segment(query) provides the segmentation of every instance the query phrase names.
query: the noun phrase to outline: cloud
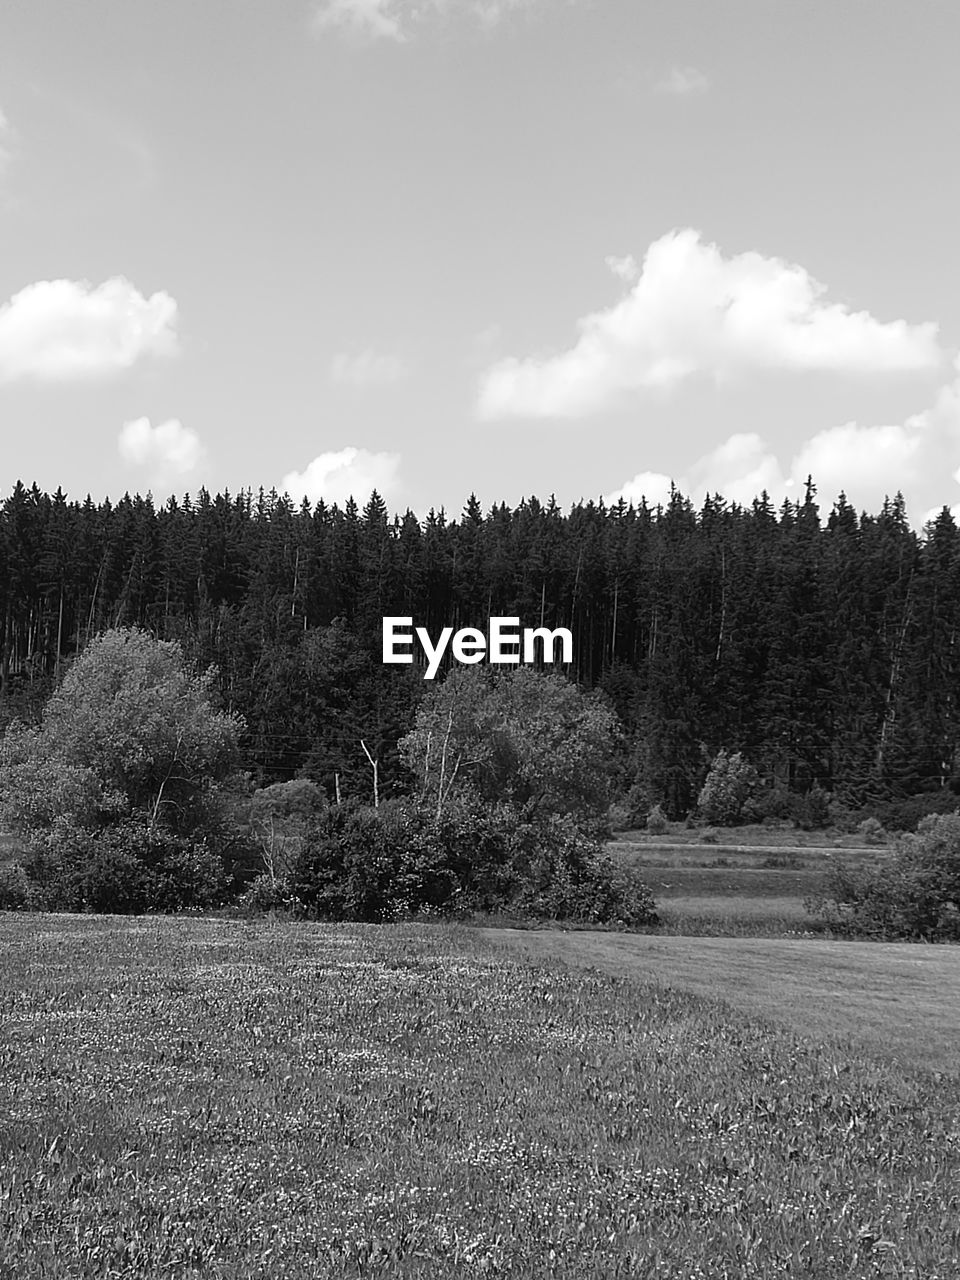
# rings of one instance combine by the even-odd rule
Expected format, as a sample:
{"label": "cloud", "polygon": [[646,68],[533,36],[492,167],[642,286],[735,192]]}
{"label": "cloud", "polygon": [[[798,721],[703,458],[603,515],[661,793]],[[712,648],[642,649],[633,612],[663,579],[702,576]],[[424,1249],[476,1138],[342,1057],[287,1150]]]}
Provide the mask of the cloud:
{"label": "cloud", "polygon": [[[935,368],[940,360],[936,323],[912,325],[903,320],[880,322],[866,312],[850,312],[844,305],[824,301],[825,288],[801,267],[751,252],[725,259],[717,246],[704,244],[694,229],[670,232],[649,246],[637,279],[624,297],[610,308],[587,315],[578,322],[579,338],[573,347],[559,355],[503,359],[492,366],[481,379],[477,413],[484,420],[510,416],[573,417],[609,409],[636,393],[656,389],[668,391],[695,375],[712,376],[718,383],[754,370],[826,371],[862,374]],[[629,268],[629,259],[607,259],[612,269],[622,277]]]}
{"label": "cloud", "polygon": [[638,507],[644,499],[648,506],[667,505],[674,479],[663,473],[646,471],[638,474],[618,490],[603,496],[607,505],[616,505],[621,499]]}
{"label": "cloud", "polygon": [[94,288],[89,283],[64,280],[42,281],[28,285],[0,307],[0,382],[24,378],[59,380],[105,377],[128,368],[145,355],[168,355],[176,353],[177,303],[164,291],[145,299],[128,280],[117,276]]}
{"label": "cloud", "polygon": [[402,28],[399,13],[400,5],[394,0],[327,0],[317,11],[314,18],[314,26],[318,33],[335,27],[373,38],[380,38],[403,42],[407,38]]}
{"label": "cloud", "polygon": [[185,475],[194,470],[204,458],[206,452],[197,433],[186,427],[177,419],[170,419],[153,427],[146,416],[125,423],[119,434],[118,445],[121,456],[128,464],[150,468],[157,476]]}
{"label": "cloud", "polygon": [[424,23],[444,17],[467,16],[488,30],[494,28],[510,13],[533,9],[541,4],[543,0],[322,0],[314,15],[312,27],[319,33],[338,29],[354,35],[403,43]]}
{"label": "cloud", "polygon": [[690,66],[684,67],[675,67],[661,80],[656,84],[656,92],[676,96],[689,96],[703,94],[708,90],[710,83],[707,77],[699,70]]}
{"label": "cloud", "polygon": [[[808,474],[813,476],[822,506],[830,508],[842,491],[857,510],[877,511],[885,498],[902,491],[915,523],[921,524],[944,506],[958,506],[960,479],[960,361],[956,363],[957,379],[941,389],[933,405],[899,424],[863,425],[852,422],[825,429],[802,443],[787,466],[782,465],[770,444],[757,434],[737,434],[696,461],[686,474],[675,477],[678,489],[699,504],[707,493],[720,493],[725,499],[747,505],[765,489],[776,504],[801,493]],[[613,504],[621,497],[637,503],[643,494],[652,506],[669,496],[669,476],[644,471],[604,499]]]}
{"label": "cloud", "polygon": [[2,177],[13,158],[15,146],[17,140],[15,132],[4,112],[0,108],[0,177]]}
{"label": "cloud", "polygon": [[331,363],[331,378],[337,383],[358,387],[391,384],[403,379],[407,374],[407,367],[399,357],[392,355],[379,355],[370,348],[356,355],[341,353],[336,355]]}
{"label": "cloud", "polygon": [[351,495],[358,503],[364,503],[375,488],[383,497],[397,488],[400,455],[383,452],[373,453],[350,446],[337,451],[324,453],[313,459],[302,473],[294,471],[283,477],[278,488],[297,502],[305,496],[314,504],[322,498],[328,504],[336,503],[342,507]]}
{"label": "cloud", "polygon": [[634,256],[629,254],[622,257],[612,256],[607,256],[604,261],[613,274],[626,283],[633,283],[639,275],[639,267]]}

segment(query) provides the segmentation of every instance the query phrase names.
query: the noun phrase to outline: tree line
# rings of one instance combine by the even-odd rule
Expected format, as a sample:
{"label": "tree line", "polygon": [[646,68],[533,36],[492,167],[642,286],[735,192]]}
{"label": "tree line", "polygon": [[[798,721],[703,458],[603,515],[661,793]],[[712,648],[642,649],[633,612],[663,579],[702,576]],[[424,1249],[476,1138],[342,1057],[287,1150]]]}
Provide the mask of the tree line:
{"label": "tree line", "polygon": [[445,626],[485,628],[490,615],[518,616],[523,626],[569,627],[575,637],[569,678],[607,695],[623,726],[617,778],[679,818],[694,806],[711,761],[721,749],[744,754],[765,781],[801,793],[817,785],[853,806],[960,786],[957,749],[960,736],[960,532],[946,508],[920,533],[911,528],[899,494],[875,513],[857,512],[842,496],[824,516],[811,481],[800,499],[775,507],[765,494],[745,506],[708,496],[699,510],[677,490],[664,506],[579,502],[564,513],[554,499],[483,508],[473,495],[456,519],[434,509],[421,521],[410,511],[391,515],[376,492],[365,505],[296,504],[273,491],[190,495],[156,506],[148,495],[96,503],[17,484],[0,509],[0,727],[15,718],[33,723],[72,660],[104,629],[137,626],[164,640],[177,640],[200,669],[214,664],[220,704],[243,718],[242,763],[263,783],[310,777],[327,791],[368,795],[372,758],[385,794],[403,778],[396,743],[411,729],[424,689],[421,670],[380,664],[382,616],[411,616],[433,634]]}

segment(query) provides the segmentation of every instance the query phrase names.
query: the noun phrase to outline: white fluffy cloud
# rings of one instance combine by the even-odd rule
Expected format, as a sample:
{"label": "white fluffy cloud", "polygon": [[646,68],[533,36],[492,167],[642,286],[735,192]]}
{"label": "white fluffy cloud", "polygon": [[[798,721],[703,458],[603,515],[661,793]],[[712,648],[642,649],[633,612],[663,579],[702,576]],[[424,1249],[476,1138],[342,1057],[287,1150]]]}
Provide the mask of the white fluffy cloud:
{"label": "white fluffy cloud", "polygon": [[[825,429],[803,443],[787,466],[782,464],[767,441],[755,434],[737,434],[702,457],[685,474],[674,477],[679,490],[699,504],[708,492],[747,505],[765,489],[776,503],[802,493],[806,477],[812,474],[822,505],[829,508],[842,491],[854,508],[877,511],[885,497],[902,491],[911,517],[918,525],[945,506],[957,506],[960,489],[960,361],[956,380],[941,389],[933,406],[900,424],[862,425],[853,422]],[[651,506],[668,499],[671,477],[650,471],[641,473],[604,499],[614,503],[622,497],[637,504],[643,495]]]}
{"label": "white fluffy cloud", "polygon": [[705,93],[709,87],[709,79],[695,67],[685,66],[683,67],[673,67],[670,71],[656,86],[658,92],[675,96],[689,96]]}
{"label": "white fluffy cloud", "polygon": [[[588,315],[578,322],[580,337],[572,348],[556,356],[502,359],[487,371],[481,382],[477,413],[485,420],[509,416],[572,417],[604,410],[645,389],[669,389],[699,373],[721,381],[755,369],[872,373],[936,368],[941,356],[935,323],[912,325],[903,320],[884,322],[823,299],[825,288],[799,266],[751,252],[725,259],[717,246],[704,244],[694,229],[670,232],[650,245],[635,284],[612,308]],[[612,270],[626,280],[633,266],[629,259],[607,259]]]}
{"label": "white fluffy cloud", "polygon": [[347,447],[337,451],[326,452],[313,459],[302,473],[294,471],[283,477],[277,488],[299,502],[305,495],[313,504],[322,499],[327,503],[343,505],[351,495],[359,505],[365,502],[375,488],[383,497],[396,489],[398,482],[399,455],[384,452],[376,453],[352,447]]}
{"label": "white fluffy cloud", "polygon": [[176,329],[177,304],[169,294],[159,291],[146,299],[126,278],[115,277],[98,286],[63,279],[37,282],[24,287],[0,308],[0,382],[24,378],[47,380],[99,377],[125,370],[145,355],[172,355],[177,349]]}
{"label": "white fluffy cloud", "polygon": [[337,354],[331,363],[331,377],[334,382],[357,387],[376,385],[392,384],[404,378],[408,371],[403,361],[395,355],[379,354],[370,348],[360,353],[352,355],[344,353]]}
{"label": "white fluffy cloud", "polygon": [[314,27],[318,32],[339,29],[373,39],[385,39],[403,43],[425,22],[443,16],[465,15],[488,29],[497,26],[505,16],[514,11],[530,9],[539,4],[542,0],[322,0],[315,12]]}
{"label": "white fluffy cloud", "polygon": [[124,424],[118,438],[119,451],[124,460],[133,465],[148,468],[154,475],[163,478],[187,474],[195,469],[205,456],[205,450],[197,433],[186,427],[177,419],[171,419],[153,426],[145,416]]}

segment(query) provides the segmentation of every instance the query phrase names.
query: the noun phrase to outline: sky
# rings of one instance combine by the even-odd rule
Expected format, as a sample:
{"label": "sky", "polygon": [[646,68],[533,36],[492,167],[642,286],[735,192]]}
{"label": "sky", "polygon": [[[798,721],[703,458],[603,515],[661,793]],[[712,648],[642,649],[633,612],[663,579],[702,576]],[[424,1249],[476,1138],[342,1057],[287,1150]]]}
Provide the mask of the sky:
{"label": "sky", "polygon": [[80,499],[277,487],[295,500],[364,501],[375,486],[393,510],[459,512],[472,491],[484,507],[523,498],[665,500],[672,481],[698,504],[708,492],[747,504],[764,488],[776,502],[800,496],[811,473],[825,512],[840,494],[869,511],[900,489],[916,526],[946,504],[960,513],[960,173],[958,158],[960,7],[952,0],[293,0],[4,0],[0,14],[0,498],[19,480]]}

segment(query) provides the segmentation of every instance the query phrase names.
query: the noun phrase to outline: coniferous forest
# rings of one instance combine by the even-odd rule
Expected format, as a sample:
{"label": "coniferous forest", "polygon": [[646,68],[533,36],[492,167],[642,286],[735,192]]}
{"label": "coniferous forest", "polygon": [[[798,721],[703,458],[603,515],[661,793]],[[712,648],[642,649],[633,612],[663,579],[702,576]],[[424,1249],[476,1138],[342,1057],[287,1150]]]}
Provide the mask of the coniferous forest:
{"label": "coniferous forest", "polygon": [[699,511],[678,491],[665,508],[580,502],[567,512],[531,497],[513,509],[502,503],[484,511],[472,495],[461,514],[392,515],[375,492],[365,506],[296,505],[273,492],[185,496],[159,506],[140,496],[96,504],[17,485],[0,510],[0,723],[34,720],[71,659],[103,628],[136,625],[163,639],[178,639],[192,660],[215,665],[223,706],[245,717],[244,766],[263,784],[307,775],[332,792],[336,774],[346,793],[369,790],[369,767],[360,740],[378,760],[385,789],[401,782],[395,743],[410,728],[424,685],[422,668],[381,663],[381,618],[407,614],[434,636],[445,626],[485,628],[490,615],[518,616],[522,626],[570,627],[575,642],[571,678],[607,694],[624,727],[619,784],[640,786],[675,818],[691,809],[717,750],[741,751],[765,780],[802,794],[815,785],[856,806],[959,786],[960,531],[946,508],[920,535],[911,528],[899,495],[874,513],[858,513],[843,498],[825,511],[810,481],[802,500],[775,508],[764,496],[745,507],[710,497]]}

